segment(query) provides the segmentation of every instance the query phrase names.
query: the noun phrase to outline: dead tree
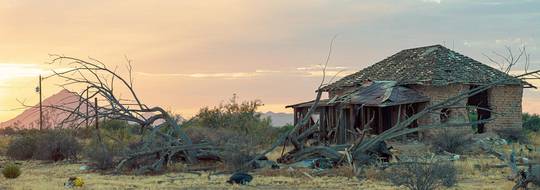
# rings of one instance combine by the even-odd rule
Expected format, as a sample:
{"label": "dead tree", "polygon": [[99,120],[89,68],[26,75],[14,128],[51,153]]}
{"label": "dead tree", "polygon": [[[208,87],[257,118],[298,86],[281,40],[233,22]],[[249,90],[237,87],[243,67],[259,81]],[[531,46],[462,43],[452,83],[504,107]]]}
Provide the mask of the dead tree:
{"label": "dead tree", "polygon": [[[107,119],[120,120],[136,123],[141,129],[142,136],[141,145],[136,152],[121,158],[116,168],[116,172],[122,170],[126,162],[146,157],[149,155],[157,155],[157,157],[151,164],[141,167],[142,170],[155,171],[159,171],[171,161],[174,156],[182,155],[188,163],[197,163],[197,155],[203,150],[208,149],[210,145],[198,144],[193,144],[190,138],[183,131],[175,119],[164,109],[158,106],[150,107],[143,103],[135,91],[133,83],[132,68],[129,59],[127,66],[128,78],[118,75],[118,67],[111,69],[101,62],[95,59],[90,58],[86,60],[70,57],[57,55],[53,55],[52,60],[50,64],[63,64],[67,65],[69,69],[60,71],[53,71],[54,74],[46,78],[55,78],[64,79],[63,83],[59,85],[63,88],[73,88],[88,87],[78,93],[79,99],[75,108],[58,105],[51,105],[52,108],[61,110],[69,113],[68,117],[61,124],[69,124],[73,127],[77,127],[83,124],[87,120],[94,122]],[[95,98],[99,99],[101,105],[98,107],[92,106],[91,100]],[[88,114],[85,110],[88,105],[97,112]],[[120,96],[120,92],[128,92]],[[159,120],[164,121],[158,125]],[[87,92],[88,96],[84,96]]]}
{"label": "dead tree", "polygon": [[[250,161],[245,164],[244,165],[243,169],[249,168],[255,161],[263,157],[267,154],[272,151],[276,148],[281,145],[286,146],[286,143],[289,142],[294,146],[294,150],[291,152],[296,152],[301,153],[304,148],[305,139],[311,134],[315,133],[318,129],[319,123],[317,123],[309,128],[305,130],[301,133],[301,129],[309,122],[311,116],[317,108],[322,96],[322,87],[332,82],[335,78],[341,71],[337,72],[334,76],[327,81],[326,78],[327,67],[330,61],[331,56],[333,48],[333,44],[337,36],[335,36],[330,40],[329,50],[325,62],[321,65],[323,77],[316,91],[317,94],[312,106],[309,109],[306,115],[289,131],[283,134],[273,143],[271,147],[256,156]],[[307,151],[308,153],[319,154],[335,155],[339,155],[339,153],[333,149],[329,149],[326,147],[320,147],[319,149],[315,148],[317,151],[311,149]]]}

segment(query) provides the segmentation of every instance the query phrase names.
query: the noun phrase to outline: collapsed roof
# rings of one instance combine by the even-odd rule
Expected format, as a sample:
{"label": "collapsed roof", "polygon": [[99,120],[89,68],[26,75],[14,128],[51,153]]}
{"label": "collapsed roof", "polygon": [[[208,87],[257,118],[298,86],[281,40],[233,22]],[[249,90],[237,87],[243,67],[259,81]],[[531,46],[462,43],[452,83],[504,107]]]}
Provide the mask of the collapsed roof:
{"label": "collapsed roof", "polygon": [[[376,107],[382,107],[414,103],[427,102],[431,99],[409,88],[403,86],[399,86],[396,81],[375,81],[368,84],[365,84],[334,98],[322,100],[319,102],[318,106],[322,107],[335,105],[341,103],[348,104],[352,104]],[[311,101],[287,106],[287,107],[310,107],[315,101]]]}

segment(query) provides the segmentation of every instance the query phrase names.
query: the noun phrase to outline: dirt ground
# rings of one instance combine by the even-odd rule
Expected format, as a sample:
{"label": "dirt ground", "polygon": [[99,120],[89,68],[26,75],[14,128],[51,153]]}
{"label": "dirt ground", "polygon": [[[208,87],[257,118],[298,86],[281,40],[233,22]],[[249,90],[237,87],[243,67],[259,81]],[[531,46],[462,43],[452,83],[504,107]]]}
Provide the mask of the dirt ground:
{"label": "dirt ground", "polygon": [[[314,177],[312,178],[302,173],[306,171],[310,173],[310,169],[302,170],[283,169],[279,171],[264,170],[254,173],[254,179],[248,186],[231,185],[225,182],[229,175],[213,175],[209,178],[209,172],[201,175],[186,173],[169,173],[158,175],[146,175],[142,176],[128,175],[112,175],[80,170],[82,163],[70,163],[66,162],[56,163],[51,163],[36,161],[18,161],[23,171],[22,175],[15,179],[7,179],[0,176],[0,189],[64,189],[63,185],[69,177],[76,176],[82,177],[85,183],[84,187],[79,189],[386,189],[404,189],[404,187],[396,187],[385,181],[378,178],[376,173],[366,175],[367,179],[362,182],[353,177],[336,176],[334,177],[310,175]],[[481,167],[486,165],[500,163],[496,158],[487,157],[467,157],[455,162],[459,172],[458,185],[449,189],[511,189],[514,183],[505,179],[511,170],[507,169]],[[3,158],[0,163],[8,161]]]}

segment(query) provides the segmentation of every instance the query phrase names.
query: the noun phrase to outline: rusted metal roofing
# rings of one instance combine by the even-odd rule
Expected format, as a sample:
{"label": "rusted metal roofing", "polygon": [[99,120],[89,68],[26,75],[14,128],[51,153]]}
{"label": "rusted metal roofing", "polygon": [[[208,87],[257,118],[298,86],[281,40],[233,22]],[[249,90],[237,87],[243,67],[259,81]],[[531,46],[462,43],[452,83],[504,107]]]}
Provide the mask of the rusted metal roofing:
{"label": "rusted metal roofing", "polygon": [[333,101],[329,102],[329,104],[334,103],[343,103],[370,106],[383,107],[397,105],[408,104],[413,103],[426,102],[430,101],[430,98],[419,93],[412,89],[403,86],[399,86],[396,81],[376,81],[371,84],[367,86],[363,86],[359,87],[354,90],[344,94],[345,95],[340,96]]}
{"label": "rusted metal roofing", "polygon": [[[321,100],[319,104],[320,107],[331,106],[342,103],[345,104],[352,104],[369,106],[382,107],[414,103],[425,102],[430,101],[430,98],[404,86],[400,86],[394,81],[375,81],[367,85],[359,86],[354,89],[344,93],[345,94],[329,99]],[[314,101],[311,101],[287,106],[287,108],[292,107],[298,108],[305,107],[309,107],[313,105]]]}
{"label": "rusted metal roofing", "polygon": [[522,84],[522,81],[503,72],[458,53],[440,45],[435,45],[403,50],[383,60],[353,74],[347,76],[329,85],[325,86],[322,90],[327,91],[360,85],[364,80],[383,81],[397,81],[399,85],[408,84],[416,84],[442,86],[454,83],[471,84],[479,85],[497,81],[507,79],[504,84]]}
{"label": "rusted metal roofing", "polygon": [[[286,108],[295,108],[310,107],[314,104],[315,100],[311,100],[313,101],[304,102],[291,105],[287,105]],[[328,106],[329,99],[324,99],[319,101],[318,106],[322,107],[327,106]]]}

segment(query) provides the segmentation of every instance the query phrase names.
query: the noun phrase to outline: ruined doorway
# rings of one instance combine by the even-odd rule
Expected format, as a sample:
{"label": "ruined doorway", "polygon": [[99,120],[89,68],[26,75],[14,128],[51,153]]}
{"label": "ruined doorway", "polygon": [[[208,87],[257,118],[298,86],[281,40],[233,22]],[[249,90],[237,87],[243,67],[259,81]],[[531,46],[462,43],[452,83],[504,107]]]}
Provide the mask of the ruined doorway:
{"label": "ruined doorway", "polygon": [[[490,111],[488,90],[485,90],[473,96],[469,97],[467,102],[467,106],[470,107],[469,112],[469,120],[472,121],[476,121],[488,119],[491,117],[491,111]],[[476,132],[478,133],[482,133],[486,132],[485,125],[485,123],[480,123],[475,125],[476,127]],[[471,85],[469,89],[473,89],[477,87],[478,86]]]}

